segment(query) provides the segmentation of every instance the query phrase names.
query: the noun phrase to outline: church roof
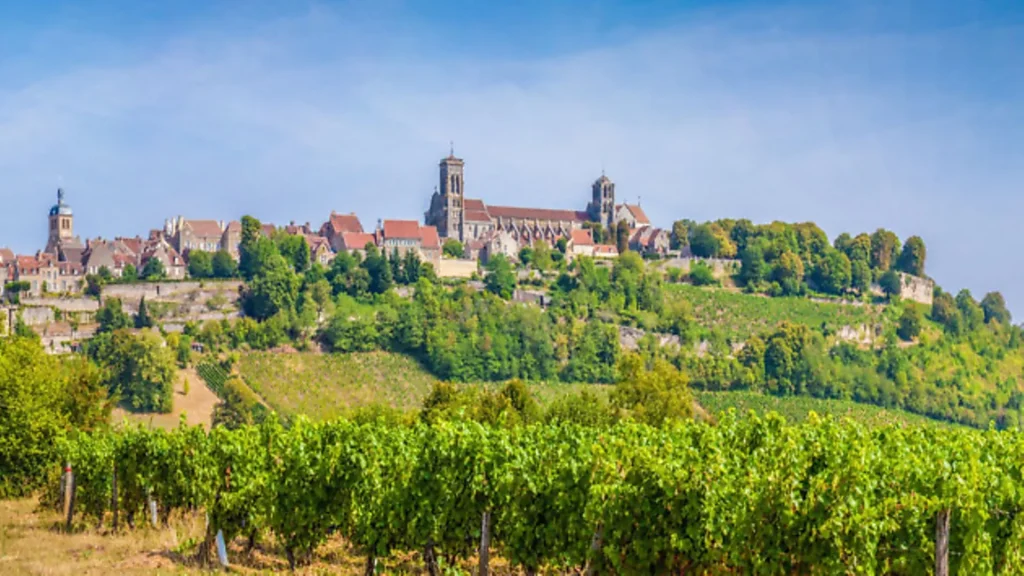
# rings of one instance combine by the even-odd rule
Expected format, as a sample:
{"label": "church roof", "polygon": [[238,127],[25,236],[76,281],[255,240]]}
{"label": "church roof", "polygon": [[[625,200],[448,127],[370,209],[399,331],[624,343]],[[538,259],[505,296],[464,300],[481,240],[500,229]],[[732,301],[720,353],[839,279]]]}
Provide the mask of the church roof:
{"label": "church roof", "polygon": [[483,201],[479,199],[467,199],[464,200],[464,207],[465,211],[464,218],[466,222],[477,222],[490,223],[491,217],[487,207]]}
{"label": "church roof", "polygon": [[487,208],[492,217],[532,220],[567,221],[585,222],[590,220],[587,213],[583,211],[514,207],[491,206]]}
{"label": "church roof", "polygon": [[571,240],[574,245],[583,246],[591,246],[595,244],[590,230],[586,229],[575,229],[571,231]]}
{"label": "church roof", "polygon": [[638,224],[649,225],[650,221],[640,205],[626,204],[622,205],[631,213]]}
{"label": "church roof", "polygon": [[208,238],[213,237],[220,238],[223,232],[219,223],[214,220],[186,220],[183,225],[189,227],[196,236],[204,238]]}

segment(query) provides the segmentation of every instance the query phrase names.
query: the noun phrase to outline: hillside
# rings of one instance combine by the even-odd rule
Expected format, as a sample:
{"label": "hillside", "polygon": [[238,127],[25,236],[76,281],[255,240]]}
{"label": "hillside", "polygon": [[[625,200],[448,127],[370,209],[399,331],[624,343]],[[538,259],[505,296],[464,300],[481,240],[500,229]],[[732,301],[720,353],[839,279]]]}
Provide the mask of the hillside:
{"label": "hillside", "polygon": [[765,333],[784,321],[802,324],[817,328],[825,327],[834,333],[847,326],[856,329],[861,326],[872,327],[881,321],[881,307],[860,303],[818,302],[805,297],[771,297],[725,289],[703,288],[685,284],[668,284],[666,290],[667,298],[684,300],[691,305],[695,320],[702,329],[718,331],[731,342],[741,342],[752,336]]}
{"label": "hillside", "polygon": [[850,419],[872,426],[881,426],[893,424],[940,426],[950,426],[945,423],[925,417],[898,410],[890,410],[872,405],[843,400],[828,400],[806,397],[780,397],[745,391],[732,391],[718,392],[694,391],[695,400],[712,416],[717,416],[729,409],[734,409],[741,417],[751,411],[762,416],[770,412],[778,413],[793,423],[804,422],[812,411],[822,416],[831,416]]}
{"label": "hillside", "polygon": [[[241,357],[238,368],[245,382],[276,411],[287,416],[302,414],[318,420],[336,417],[351,409],[380,404],[407,410],[417,410],[437,379],[412,358],[397,353],[381,352],[322,354],[307,352],[282,354],[267,352],[252,352]],[[546,404],[560,396],[586,388],[594,389],[593,384],[531,383],[530,387],[539,403]],[[496,386],[500,384],[489,383],[479,385]]]}

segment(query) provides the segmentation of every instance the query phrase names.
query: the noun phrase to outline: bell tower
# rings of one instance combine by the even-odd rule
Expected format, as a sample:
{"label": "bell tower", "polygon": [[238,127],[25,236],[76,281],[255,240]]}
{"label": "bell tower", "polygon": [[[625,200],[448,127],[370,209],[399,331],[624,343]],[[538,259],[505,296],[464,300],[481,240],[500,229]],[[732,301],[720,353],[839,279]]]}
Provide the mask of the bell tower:
{"label": "bell tower", "polygon": [[592,200],[588,206],[588,213],[592,221],[599,223],[607,230],[611,227],[614,218],[615,202],[615,184],[602,172],[601,177],[594,182],[592,186]]}
{"label": "bell tower", "polygon": [[49,232],[47,245],[45,252],[53,254],[57,254],[61,245],[71,241],[75,238],[73,228],[73,213],[71,207],[64,202],[64,191],[58,188],[57,195],[57,203],[51,207],[49,214],[48,225]]}
{"label": "bell tower", "polygon": [[453,147],[448,157],[441,160],[439,164],[439,189],[443,204],[443,217],[439,227],[439,233],[442,237],[455,238],[463,242],[464,202],[464,161],[454,156]]}

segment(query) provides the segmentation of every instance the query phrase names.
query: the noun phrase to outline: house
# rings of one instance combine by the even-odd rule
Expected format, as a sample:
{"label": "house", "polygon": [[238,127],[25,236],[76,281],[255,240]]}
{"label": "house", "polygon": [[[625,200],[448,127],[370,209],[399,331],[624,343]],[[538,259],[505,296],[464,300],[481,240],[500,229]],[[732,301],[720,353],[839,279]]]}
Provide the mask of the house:
{"label": "house", "polygon": [[378,247],[390,257],[397,251],[399,257],[403,257],[410,250],[419,250],[421,243],[420,224],[414,220],[383,220],[378,226],[376,234]]}
{"label": "house", "polygon": [[0,248],[0,265],[6,265],[11,263],[15,261],[15,256],[12,250],[8,248]]}
{"label": "house", "polygon": [[241,241],[241,237],[242,227],[240,221],[232,221],[226,224],[221,241],[221,249],[226,250],[235,260],[239,260],[239,248]]}
{"label": "house", "polygon": [[329,266],[335,257],[335,253],[331,248],[327,239],[321,236],[309,234],[304,234],[304,237],[310,250],[311,262],[316,262],[323,266]]}
{"label": "house", "polygon": [[615,222],[626,222],[628,226],[631,230],[650,226],[650,221],[641,207],[637,204],[621,204],[616,206],[615,213]]}
{"label": "house", "polygon": [[439,235],[435,226],[419,226],[420,238],[420,257],[422,261],[431,263],[436,271],[440,271],[441,251],[442,253]]}
{"label": "house", "polygon": [[14,262],[10,267],[12,281],[22,282],[26,282],[28,286],[26,292],[32,296],[38,297],[46,290],[46,277],[42,269],[43,265],[35,256],[16,256]]}
{"label": "house", "polygon": [[[120,277],[123,271],[123,265],[119,265],[118,261],[115,260],[116,249],[113,242],[100,239],[87,240],[85,250],[82,257],[81,263],[86,274],[93,275],[98,274],[102,268],[106,268],[114,277]],[[123,264],[123,259],[120,263]]]}
{"label": "house", "polygon": [[367,244],[377,244],[376,237],[372,234],[360,232],[346,232],[341,234],[341,237],[338,251],[344,251],[354,255],[357,254],[361,257],[365,257],[365,249]]}
{"label": "house", "polygon": [[284,227],[284,231],[288,234],[293,235],[300,235],[307,236],[313,234],[309,222],[298,226],[293,220],[289,224]]}
{"label": "house", "polygon": [[629,249],[642,254],[655,254],[663,256],[669,251],[671,242],[671,234],[666,230],[649,226],[643,227],[630,231],[629,242]]}
{"label": "house", "polygon": [[178,253],[186,253],[192,250],[200,250],[208,252],[216,252],[221,248],[225,225],[221,222],[210,220],[187,220],[180,216],[176,219],[168,220],[165,224],[164,236],[169,239],[172,246]]}
{"label": "house", "polygon": [[[343,214],[338,214],[332,211],[328,220],[321,228],[320,235],[328,240],[331,248],[336,252],[343,250],[343,234],[363,234],[364,230],[358,218],[355,213]],[[360,245],[360,250],[364,247]]]}
{"label": "house", "polygon": [[619,255],[618,249],[615,245],[607,244],[598,244],[594,245],[593,256],[596,259],[608,259],[617,258]]}
{"label": "house", "polygon": [[184,279],[186,274],[186,266],[184,260],[176,250],[169,243],[162,239],[147,242],[141,259],[141,263],[143,267],[150,259],[157,258],[163,265],[165,274],[168,279],[177,280]]}
{"label": "house", "polygon": [[568,255],[572,258],[580,256],[585,256],[592,257],[594,254],[595,243],[590,229],[578,229],[573,230],[566,245]]}
{"label": "house", "polygon": [[501,254],[510,260],[517,257],[519,250],[519,244],[510,232],[503,230],[495,230],[481,239],[470,240],[464,247],[464,257],[481,261],[485,265],[492,255]]}

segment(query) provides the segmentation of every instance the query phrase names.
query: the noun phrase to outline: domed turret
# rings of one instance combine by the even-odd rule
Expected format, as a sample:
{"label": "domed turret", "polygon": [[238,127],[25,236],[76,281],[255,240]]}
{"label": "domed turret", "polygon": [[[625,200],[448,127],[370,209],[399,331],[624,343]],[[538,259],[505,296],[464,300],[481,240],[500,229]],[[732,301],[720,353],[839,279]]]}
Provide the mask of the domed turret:
{"label": "domed turret", "polygon": [[50,209],[50,216],[56,216],[58,215],[69,216],[73,215],[71,207],[64,202],[64,192],[62,189],[58,189],[57,194],[57,203]]}

